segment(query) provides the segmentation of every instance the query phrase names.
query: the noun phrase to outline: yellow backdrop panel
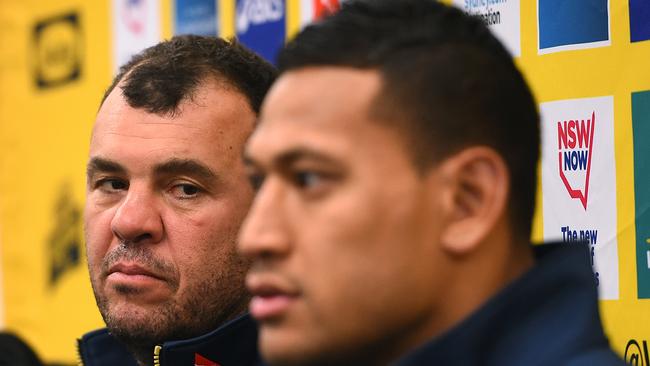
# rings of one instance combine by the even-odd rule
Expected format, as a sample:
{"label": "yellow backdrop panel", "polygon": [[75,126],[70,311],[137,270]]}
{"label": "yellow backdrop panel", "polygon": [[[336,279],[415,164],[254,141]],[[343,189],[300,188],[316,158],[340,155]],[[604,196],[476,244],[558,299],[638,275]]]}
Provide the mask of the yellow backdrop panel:
{"label": "yellow backdrop panel", "polygon": [[[111,79],[112,65],[111,1],[62,0],[55,2],[22,0],[0,2],[0,119],[0,248],[4,325],[27,339],[48,362],[71,362],[75,360],[74,339],[86,331],[102,326],[90,287],[83,250],[81,219],[85,186],[84,170],[90,132],[99,100]],[[535,1],[521,1],[521,56],[516,60],[530,82],[539,102],[608,95],[614,95],[619,277],[619,300],[600,301],[606,328],[615,348],[622,353],[630,339],[650,341],[650,300],[637,300],[632,130],[630,92],[650,89],[650,41],[630,44],[628,0],[610,0],[610,32],[611,46],[541,55],[537,51],[537,10]],[[220,35],[234,36],[235,0],[218,1]],[[160,1],[161,36],[167,38],[172,34],[173,0]],[[287,2],[287,35],[292,36],[300,27],[300,1]],[[533,238],[540,241],[543,236],[541,188]]]}

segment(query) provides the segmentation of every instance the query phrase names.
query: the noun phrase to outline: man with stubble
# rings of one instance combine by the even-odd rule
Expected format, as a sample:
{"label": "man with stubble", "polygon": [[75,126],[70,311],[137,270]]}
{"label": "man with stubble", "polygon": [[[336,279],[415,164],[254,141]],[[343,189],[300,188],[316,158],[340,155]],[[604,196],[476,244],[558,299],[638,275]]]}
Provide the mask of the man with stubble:
{"label": "man with stubble", "polygon": [[107,328],[87,334],[79,341],[81,363],[88,366],[119,365],[251,365],[257,362],[255,325],[246,311],[248,295],[244,286],[244,274],[249,264],[236,253],[236,234],[253,198],[253,191],[247,181],[241,157],[243,145],[253,129],[263,97],[275,77],[274,67],[238,43],[210,37],[179,36],[143,51],[122,67],[105,95],[94,125],[87,168],[87,194],[84,220],[87,253],[91,282],[98,306]]}

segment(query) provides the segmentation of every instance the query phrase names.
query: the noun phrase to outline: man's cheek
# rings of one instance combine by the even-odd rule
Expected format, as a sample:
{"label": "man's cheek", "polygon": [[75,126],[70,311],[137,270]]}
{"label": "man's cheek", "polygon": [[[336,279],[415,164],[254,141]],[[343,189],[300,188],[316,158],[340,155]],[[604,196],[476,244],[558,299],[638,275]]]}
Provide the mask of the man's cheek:
{"label": "man's cheek", "polygon": [[101,270],[104,254],[107,252],[100,247],[90,236],[86,240],[86,253],[90,275],[93,279],[97,280],[101,274]]}

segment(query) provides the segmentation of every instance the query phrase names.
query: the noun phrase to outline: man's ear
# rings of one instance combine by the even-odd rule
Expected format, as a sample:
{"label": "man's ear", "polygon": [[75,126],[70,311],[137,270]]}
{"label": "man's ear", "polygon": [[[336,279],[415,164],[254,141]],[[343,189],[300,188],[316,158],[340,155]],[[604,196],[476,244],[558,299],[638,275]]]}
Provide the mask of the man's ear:
{"label": "man's ear", "polygon": [[442,229],[440,238],[443,249],[455,255],[464,255],[476,249],[493,231],[504,216],[510,189],[509,184],[509,171],[502,157],[490,147],[477,146],[464,149],[443,161],[439,167],[438,172],[443,183],[441,202],[446,224]]}

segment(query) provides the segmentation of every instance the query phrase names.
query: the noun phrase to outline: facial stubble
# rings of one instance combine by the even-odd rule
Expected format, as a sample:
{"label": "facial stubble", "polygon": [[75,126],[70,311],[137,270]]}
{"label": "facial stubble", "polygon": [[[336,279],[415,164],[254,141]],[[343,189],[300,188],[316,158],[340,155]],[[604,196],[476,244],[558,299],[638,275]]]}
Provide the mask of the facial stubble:
{"label": "facial stubble", "polygon": [[[227,252],[230,263],[222,263],[223,268],[199,268],[194,274],[201,281],[187,281],[183,293],[179,294],[179,276],[174,266],[156,258],[145,247],[133,246],[121,244],[103,258],[99,279],[96,275],[91,275],[93,289],[99,310],[111,334],[127,346],[141,365],[151,365],[153,361],[153,347],[168,341],[191,338],[204,334],[245,311],[249,296],[245,293],[243,281],[247,263],[234,253]],[[152,269],[164,277],[171,293],[181,296],[171,296],[163,302],[141,306],[130,301],[138,297],[141,289],[123,285],[112,288],[120,299],[109,299],[105,292],[104,283],[108,270],[112,264],[121,260],[140,263]],[[211,275],[199,276],[209,271]],[[115,305],[118,300],[123,306]],[[231,243],[233,249],[235,244]]]}

